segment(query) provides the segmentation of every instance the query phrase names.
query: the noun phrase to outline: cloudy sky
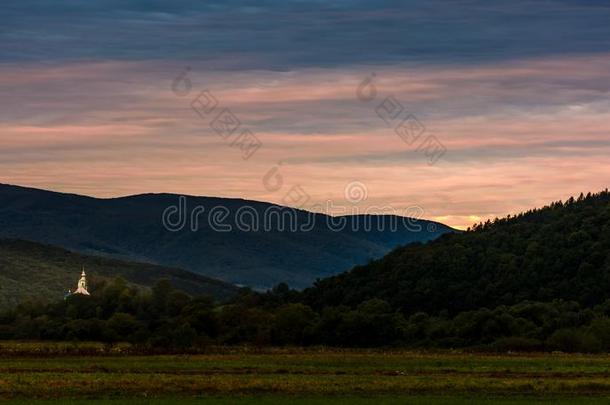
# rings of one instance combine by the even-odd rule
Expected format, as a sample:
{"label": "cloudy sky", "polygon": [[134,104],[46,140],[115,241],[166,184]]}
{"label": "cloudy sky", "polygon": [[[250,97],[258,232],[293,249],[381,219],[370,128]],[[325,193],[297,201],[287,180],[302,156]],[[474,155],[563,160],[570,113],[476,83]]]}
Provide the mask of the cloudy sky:
{"label": "cloudy sky", "polygon": [[[4,0],[0,6],[0,182],[106,197],[151,192],[237,197],[319,209],[327,200],[351,210],[421,206],[426,217],[464,228],[478,221],[517,212],[582,192],[604,190],[610,181],[610,2],[565,0],[509,1],[470,0],[354,1],[227,0],[221,1],[152,1]],[[355,185],[367,195],[356,203],[345,192]]]}

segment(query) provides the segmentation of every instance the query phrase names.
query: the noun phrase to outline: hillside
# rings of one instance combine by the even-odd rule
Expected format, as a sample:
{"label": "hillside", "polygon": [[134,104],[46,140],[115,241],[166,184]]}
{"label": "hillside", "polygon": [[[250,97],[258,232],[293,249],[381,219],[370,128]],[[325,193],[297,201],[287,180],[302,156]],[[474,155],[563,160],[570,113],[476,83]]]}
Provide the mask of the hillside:
{"label": "hillside", "polygon": [[232,285],[183,270],[140,263],[119,261],[112,259],[78,254],[59,248],[26,241],[0,239],[0,308],[12,307],[23,298],[31,297],[51,301],[60,300],[67,289],[74,290],[80,274],[81,267],[84,266],[88,274],[90,285],[105,279],[110,279],[120,276],[130,283],[142,287],[152,287],[158,279],[168,279],[175,287],[195,296],[202,295],[209,295],[219,299],[225,299],[235,294],[238,289]]}
{"label": "hillside", "polygon": [[[178,206],[179,196],[168,194],[150,194],[110,199],[98,199],[82,196],[0,184],[0,237],[30,240],[62,247],[84,253],[179,267],[204,275],[258,288],[266,288],[283,281],[296,288],[307,287],[318,278],[327,277],[382,256],[395,247],[416,241],[428,241],[453,230],[445,225],[422,220],[406,222],[404,218],[388,216],[351,216],[345,218],[345,228],[338,230],[328,225],[329,217],[265,203],[235,199],[200,197],[186,197],[185,227],[175,232],[167,230],[162,223],[163,212],[169,207]],[[246,209],[262,222],[269,210],[276,210],[277,215],[271,218],[268,229],[247,229],[236,227],[236,214]],[[226,209],[227,221],[221,225],[231,225],[230,231],[218,231],[211,227],[208,218],[214,207]],[[286,224],[282,230],[279,217],[288,214],[300,226],[295,230]],[[203,209],[195,230],[191,230],[191,215],[196,206]],[[372,221],[371,230],[366,230],[364,223]],[[397,221],[396,230],[389,226],[392,221]],[[311,227],[304,231],[301,227],[310,223]]]}
{"label": "hillside", "polygon": [[40,308],[23,306],[0,319],[0,337],[7,339],[71,339],[90,340],[103,336],[110,341],[128,340],[157,348],[191,347],[212,342],[219,344],[357,346],[362,347],[456,348],[465,347],[497,351],[550,351],[591,352],[610,351],[610,193],[606,192],[561,202],[516,216],[481,224],[464,233],[445,235],[426,244],[415,243],[395,250],[384,258],[340,275],[316,282],[314,287],[298,292],[280,284],[264,294],[245,289],[230,302],[215,306],[206,300],[191,299],[172,294],[167,288],[155,288],[152,295],[137,294],[126,287],[101,289],[92,300],[77,296]]}
{"label": "hillside", "polygon": [[478,225],[468,232],[445,235],[425,245],[413,244],[395,250],[383,258],[340,275],[323,280],[305,292],[306,301],[315,308],[345,304],[353,307],[371,298],[381,298],[406,314],[422,311],[432,314],[443,312],[453,314],[463,311],[517,304],[525,300],[548,302],[557,299],[574,301],[585,307],[601,304],[610,297],[610,193],[604,192],[557,203],[519,215]]}

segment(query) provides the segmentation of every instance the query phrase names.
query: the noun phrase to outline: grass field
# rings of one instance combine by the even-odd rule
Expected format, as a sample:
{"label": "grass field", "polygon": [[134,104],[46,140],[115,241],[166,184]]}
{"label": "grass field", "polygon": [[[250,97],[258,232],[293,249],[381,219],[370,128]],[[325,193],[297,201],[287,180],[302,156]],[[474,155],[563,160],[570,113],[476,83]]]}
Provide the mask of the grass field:
{"label": "grass field", "polygon": [[[79,403],[83,400],[96,399],[104,401],[97,403],[164,404],[178,398],[190,403],[231,404],[261,404],[282,403],[305,404],[361,404],[373,402],[377,404],[515,404],[538,403],[568,404],[584,402],[595,404],[610,403],[610,356],[551,354],[519,355],[490,355],[453,352],[429,353],[386,351],[303,349],[218,349],[208,355],[140,356],[121,354],[119,348],[114,352],[96,353],[101,346],[74,346],[0,343],[0,398],[18,403],[31,404],[33,400],[51,400],[55,403]],[[90,354],[83,356],[73,355],[76,350]]]}

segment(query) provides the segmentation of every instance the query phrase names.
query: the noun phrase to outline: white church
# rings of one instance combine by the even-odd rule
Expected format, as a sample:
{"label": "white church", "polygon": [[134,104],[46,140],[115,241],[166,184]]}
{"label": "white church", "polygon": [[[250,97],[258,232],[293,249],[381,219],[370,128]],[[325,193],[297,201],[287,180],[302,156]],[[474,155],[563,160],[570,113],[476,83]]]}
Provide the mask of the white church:
{"label": "white church", "polygon": [[81,276],[79,280],[77,285],[77,289],[73,292],[69,290],[68,291],[66,295],[66,297],[73,294],[78,294],[85,295],[89,296],[90,294],[87,289],[86,273],[85,272],[84,268],[83,266]]}

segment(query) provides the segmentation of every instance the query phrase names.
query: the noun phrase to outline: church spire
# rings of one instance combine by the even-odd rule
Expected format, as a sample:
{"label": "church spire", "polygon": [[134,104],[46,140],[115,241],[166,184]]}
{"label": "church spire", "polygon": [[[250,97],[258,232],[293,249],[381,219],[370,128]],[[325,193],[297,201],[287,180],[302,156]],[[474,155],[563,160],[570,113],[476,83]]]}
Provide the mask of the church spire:
{"label": "church spire", "polygon": [[87,285],[86,276],[84,268],[84,266],[82,266],[82,270],[81,277],[78,282],[77,288],[74,294],[90,295],[90,294],[87,289]]}

